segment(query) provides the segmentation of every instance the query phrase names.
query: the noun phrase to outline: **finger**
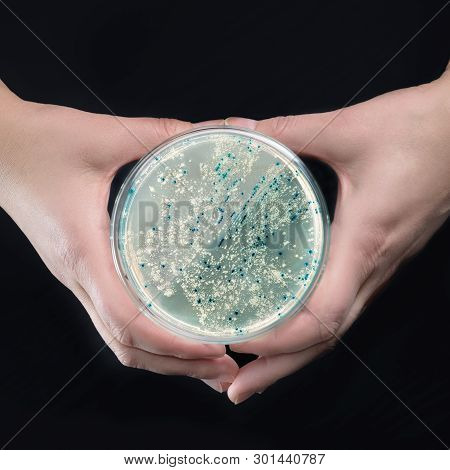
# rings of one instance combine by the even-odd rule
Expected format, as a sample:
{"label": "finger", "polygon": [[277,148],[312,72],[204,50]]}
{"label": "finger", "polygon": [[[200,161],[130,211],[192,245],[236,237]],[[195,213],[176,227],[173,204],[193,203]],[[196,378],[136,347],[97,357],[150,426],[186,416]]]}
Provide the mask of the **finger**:
{"label": "finger", "polygon": [[336,156],[340,154],[338,151],[343,142],[342,123],[342,118],[338,111],[332,112],[290,116],[281,116],[259,121],[249,119],[232,117],[225,120],[226,124],[249,128],[256,131],[274,138],[278,140],[295,152],[312,156],[318,157],[334,167],[336,163]]}
{"label": "finger", "polygon": [[232,384],[228,389],[228,398],[235,404],[241,403],[256,393],[261,393],[268,387],[280,379],[293,373],[318,357],[330,348],[330,343],[323,343],[297,353],[276,355],[274,356],[263,356],[247,364],[241,368]]}
{"label": "finger", "polygon": [[92,148],[98,149],[98,153],[92,156],[92,164],[103,169],[117,169],[129,162],[140,158],[168,139],[180,133],[187,131],[192,128],[192,124],[188,122],[165,118],[127,118],[115,116],[92,115],[96,118],[86,121],[86,124],[91,126],[90,131]]}
{"label": "finger", "polygon": [[301,351],[314,345],[331,339],[338,331],[354,301],[362,281],[361,270],[361,256],[356,248],[357,244],[353,239],[351,226],[342,231],[336,224],[331,231],[330,255],[321,280],[307,303],[307,308],[302,310],[294,317],[267,334],[248,342],[234,344],[230,346],[233,351],[261,355],[273,355]]}
{"label": "finger", "polygon": [[220,382],[222,381],[216,379],[212,380],[208,379],[202,379],[203,382],[211,388],[220,393],[222,393],[228,390],[228,389],[231,384],[231,382]]}
{"label": "finger", "polygon": [[114,267],[107,229],[109,219],[106,214],[104,224],[88,230],[89,238],[85,243],[88,247],[85,264],[78,274],[80,283],[90,296],[97,312],[105,325],[116,339],[123,345],[138,348],[145,351],[161,355],[169,355],[184,358],[192,358],[216,357],[225,355],[225,349],[223,345],[208,344],[189,340],[165,330],[139,312],[138,308],[133,302],[122,284]]}
{"label": "finger", "polygon": [[115,343],[115,339],[111,346],[116,355],[121,363],[128,367],[137,368],[164,375],[182,375],[198,379],[204,379],[221,383],[231,383],[234,379],[238,371],[238,367],[231,357],[225,355],[219,358],[203,359],[181,359],[176,357],[156,355],[136,348],[125,347]]}
{"label": "finger", "polygon": [[214,120],[210,120],[193,123],[192,127],[195,129],[195,128],[207,126],[224,126],[225,124],[225,119],[218,119]]}
{"label": "finger", "polygon": [[223,390],[227,389],[227,384],[231,383],[234,379],[238,371],[238,367],[235,361],[230,357],[226,355],[219,358],[205,359],[183,359],[176,357],[155,354],[136,348],[125,346],[116,339],[108,328],[106,328],[87,292],[80,285],[74,288],[74,292],[88,312],[96,328],[108,346],[115,354],[121,363],[128,367],[138,368],[165,375],[184,375],[195,378],[204,379],[211,384],[217,383],[222,384]]}

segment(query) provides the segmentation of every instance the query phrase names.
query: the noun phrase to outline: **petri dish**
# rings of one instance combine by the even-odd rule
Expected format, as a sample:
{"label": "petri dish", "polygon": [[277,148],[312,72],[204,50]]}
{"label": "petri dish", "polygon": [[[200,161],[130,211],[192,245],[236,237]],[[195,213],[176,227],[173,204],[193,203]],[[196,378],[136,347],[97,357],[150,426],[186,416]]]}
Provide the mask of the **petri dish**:
{"label": "petri dish", "polygon": [[202,341],[228,344],[246,340],[265,333],[299,312],[317,284],[325,265],[328,250],[329,218],[324,198],[312,175],[298,156],[276,140],[248,129],[226,126],[211,126],[196,129],[173,137],[142,158],[126,178],[115,201],[111,219],[111,243],[115,266],[129,294],[147,317],[176,334]]}

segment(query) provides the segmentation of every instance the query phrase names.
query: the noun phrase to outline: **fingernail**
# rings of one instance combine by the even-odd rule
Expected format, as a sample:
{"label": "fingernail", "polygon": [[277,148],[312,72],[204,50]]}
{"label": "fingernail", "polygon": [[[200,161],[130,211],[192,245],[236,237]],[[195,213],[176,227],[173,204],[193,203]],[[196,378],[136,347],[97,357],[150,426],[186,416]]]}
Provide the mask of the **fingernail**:
{"label": "fingernail", "polygon": [[222,383],[218,380],[201,379],[203,380],[201,381],[205,383],[205,384],[213,389],[218,392],[221,393],[224,391],[222,385]]}
{"label": "fingernail", "polygon": [[234,401],[232,400],[235,405],[237,405],[245,401],[251,397],[254,393],[255,392],[247,392],[237,396]]}
{"label": "fingernail", "polygon": [[203,121],[195,123],[192,123],[192,128],[196,128],[208,126],[222,125],[223,124],[223,120],[206,120],[208,121]]}
{"label": "fingernail", "polygon": [[231,402],[237,405],[241,403],[251,397],[254,393],[253,391],[249,391],[238,394],[235,395],[234,388],[235,387],[231,387],[228,391],[227,395]]}
{"label": "fingernail", "polygon": [[231,384],[231,382],[226,381],[222,381],[214,379],[202,379],[202,383],[203,382],[207,385],[212,388],[216,391],[220,393],[227,391]]}
{"label": "fingernail", "polygon": [[257,122],[257,121],[251,119],[236,117],[229,117],[224,120],[224,125],[243,127],[248,128],[253,130],[256,128]]}

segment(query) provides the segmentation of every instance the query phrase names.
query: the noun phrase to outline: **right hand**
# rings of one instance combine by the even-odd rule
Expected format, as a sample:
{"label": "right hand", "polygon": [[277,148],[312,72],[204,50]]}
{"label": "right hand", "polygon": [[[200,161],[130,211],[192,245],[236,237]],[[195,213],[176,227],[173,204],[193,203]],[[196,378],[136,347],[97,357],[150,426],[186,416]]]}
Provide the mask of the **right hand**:
{"label": "right hand", "polygon": [[201,379],[218,391],[224,391],[237,374],[238,366],[225,352],[224,346],[190,341],[164,330],[138,312],[115,271],[109,241],[109,220],[107,205],[111,182],[118,169],[125,164],[140,157],[172,135],[191,128],[192,124],[175,120],[143,118],[121,118],[84,112],[70,108],[26,102],[15,96],[0,81],[0,105],[2,109],[0,123],[0,203],[29,239],[51,272],[75,294],[88,312],[96,328],[122,364],[163,374],[185,375]]}

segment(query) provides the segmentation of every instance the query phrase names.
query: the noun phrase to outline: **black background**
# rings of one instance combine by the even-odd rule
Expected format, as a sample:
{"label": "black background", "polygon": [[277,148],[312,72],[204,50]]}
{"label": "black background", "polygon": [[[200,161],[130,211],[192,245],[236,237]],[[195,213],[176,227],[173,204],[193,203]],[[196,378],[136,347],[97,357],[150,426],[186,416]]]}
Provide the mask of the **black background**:
{"label": "black background", "polygon": [[[118,115],[174,117],[195,121],[238,115],[256,118],[335,109],[345,104],[445,3],[433,1],[259,2],[255,9],[242,2],[175,3],[159,1],[22,2],[5,0],[13,11]],[[332,353],[239,406],[194,379],[162,376],[122,367],[108,349],[102,352],[9,444],[8,448],[357,448],[443,448],[442,444],[354,357],[341,345]],[[0,372],[0,445],[6,442],[102,347],[102,341],[75,297],[53,278],[13,221],[3,211],[0,216],[2,246]],[[345,336],[344,341],[445,443],[450,443],[449,317],[450,309],[450,224],[446,224],[418,256],[404,267]],[[71,106],[95,112],[109,111],[0,3],[0,77],[15,92],[25,99]],[[448,59],[449,6],[358,95],[354,102],[365,100],[384,92],[432,80],[441,74]],[[323,167],[312,167],[333,206],[334,179]]]}

